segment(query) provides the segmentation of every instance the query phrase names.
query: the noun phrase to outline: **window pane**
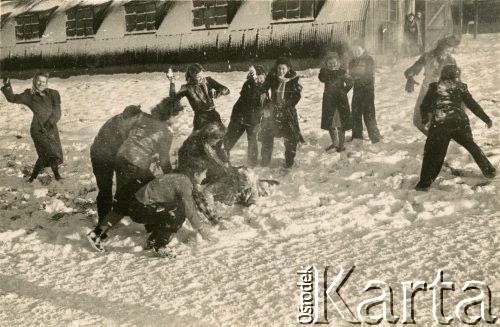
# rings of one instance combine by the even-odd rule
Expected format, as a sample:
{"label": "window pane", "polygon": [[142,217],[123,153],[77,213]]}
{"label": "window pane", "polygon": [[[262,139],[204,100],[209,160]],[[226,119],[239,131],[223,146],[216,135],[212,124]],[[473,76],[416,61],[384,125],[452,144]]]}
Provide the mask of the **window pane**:
{"label": "window pane", "polygon": [[32,16],[31,17],[31,24],[37,24],[39,20],[38,19],[38,15],[34,15]]}
{"label": "window pane", "polygon": [[16,32],[16,38],[19,39],[23,39],[24,37],[23,29],[22,26],[16,26],[15,30]]}
{"label": "window pane", "polygon": [[146,12],[146,8],[145,4],[139,4],[141,5],[137,5],[136,8],[136,13],[141,14],[139,13],[144,13]]}
{"label": "window pane", "polygon": [[200,0],[193,0],[193,7],[195,8],[199,7],[203,7],[204,5],[204,1]]}
{"label": "window pane", "polygon": [[133,5],[126,5],[125,8],[126,14],[129,14],[135,12],[135,6]]}
{"label": "window pane", "polygon": [[[286,3],[286,7],[287,11],[292,10],[298,10],[300,6],[300,1],[298,0],[287,0]],[[304,2],[303,0],[302,2]]]}
{"label": "window pane", "polygon": [[75,10],[71,10],[67,11],[67,19],[70,20],[74,20],[76,16],[75,14]]}
{"label": "window pane", "polygon": [[155,30],[155,24],[153,23],[149,23],[149,22],[146,24],[146,28],[148,31]]}
{"label": "window pane", "polygon": [[90,36],[94,34],[93,32],[93,28],[91,25],[90,27],[86,27],[85,31],[85,35],[88,36]]}
{"label": "window pane", "polygon": [[219,6],[223,6],[228,4],[228,1],[226,0],[216,0],[216,5]]}
{"label": "window pane", "polygon": [[206,0],[205,2],[205,6],[208,7],[214,7],[216,5],[216,1],[214,0]]}
{"label": "window pane", "polygon": [[148,12],[155,12],[156,10],[155,4],[153,3],[148,3],[146,6],[147,13]]}
{"label": "window pane", "polygon": [[75,21],[67,21],[66,25],[67,29],[75,29],[76,25]]}
{"label": "window pane", "polygon": [[215,20],[215,24],[218,25],[223,25],[227,24],[227,16],[217,16]]}
{"label": "window pane", "polygon": [[66,32],[67,36],[70,37],[74,37],[75,35],[75,30],[73,29],[67,29]]}
{"label": "window pane", "polygon": [[300,17],[303,18],[313,17],[314,7],[314,2],[312,1],[301,1],[300,6]]}
{"label": "window pane", "polygon": [[154,24],[156,20],[156,16],[153,12],[153,15],[152,13],[148,13],[146,16],[146,22],[151,23],[153,23]]}
{"label": "window pane", "polygon": [[76,24],[77,29],[82,29],[86,26],[84,26],[84,21],[80,20],[78,20],[77,19]]}
{"label": "window pane", "polygon": [[76,19],[80,19],[84,18],[84,12],[80,10],[78,10],[76,15]]}
{"label": "window pane", "polygon": [[77,29],[76,31],[76,35],[79,36],[84,36],[84,30],[83,28],[81,29]]}
{"label": "window pane", "polygon": [[216,7],[215,10],[215,16],[223,16],[227,15],[227,7]]}

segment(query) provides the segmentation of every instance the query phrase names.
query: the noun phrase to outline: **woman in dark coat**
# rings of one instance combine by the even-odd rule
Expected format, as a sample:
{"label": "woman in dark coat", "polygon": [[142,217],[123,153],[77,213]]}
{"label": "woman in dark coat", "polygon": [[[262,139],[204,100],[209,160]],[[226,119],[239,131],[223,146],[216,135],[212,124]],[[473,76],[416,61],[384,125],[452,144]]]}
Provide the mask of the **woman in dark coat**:
{"label": "woman in dark coat", "polygon": [[304,142],[300,129],[297,113],[295,106],[300,101],[302,87],[299,83],[299,77],[293,69],[288,58],[279,58],[264,83],[265,90],[271,89],[271,104],[263,111],[263,119],[259,139],[262,143],[261,156],[261,166],[268,166],[271,160],[274,142],[274,137],[283,137],[285,149],[285,168],[290,168],[293,166],[297,145]]}
{"label": "woman in dark coat", "polygon": [[220,115],[215,109],[213,98],[229,94],[229,89],[208,76],[205,77],[203,67],[199,64],[194,64],[189,66],[186,72],[186,79],[187,83],[181,86],[181,88],[176,95],[177,101],[186,96],[194,112],[193,131],[199,130],[209,123],[217,123],[223,126]]}
{"label": "woman in dark coat", "polygon": [[248,165],[252,167],[257,165],[258,155],[257,134],[260,124],[263,106],[267,98],[267,90],[262,86],[266,76],[266,70],[261,66],[256,66],[250,70],[246,80],[242,87],[239,98],[235,104],[231,115],[231,119],[224,140],[224,148],[227,153],[228,157],[231,150],[245,131],[247,133],[248,149]]}
{"label": "woman in dark coat", "polygon": [[57,126],[57,123],[61,117],[61,99],[58,91],[47,88],[49,73],[36,73],[33,79],[33,85],[31,89],[26,89],[22,94],[14,94],[9,80],[4,78],[4,85],[1,89],[8,102],[26,105],[33,113],[33,119],[31,124],[30,133],[33,140],[38,157],[29,180],[30,183],[36,178],[43,168],[51,167],[56,180],[62,179],[59,173],[58,166],[63,163],[63,154]]}
{"label": "woman in dark coat", "polygon": [[324,60],[325,67],[321,68],[319,75],[319,80],[325,84],[322,107],[321,129],[329,131],[332,143],[326,150],[326,152],[336,147],[338,152],[344,151],[345,131],[351,129],[351,114],[347,94],[352,87],[352,82],[346,76],[345,70],[340,68],[340,59],[337,53],[329,53]]}
{"label": "woman in dark coat", "polygon": [[462,104],[464,104],[491,129],[492,121],[468,91],[467,85],[459,81],[460,71],[456,65],[448,65],[443,67],[439,82],[430,83],[428,90],[422,102],[421,108],[422,118],[422,125],[427,127],[430,122],[427,140],[425,145],[420,180],[416,187],[417,190],[427,190],[438,175],[443,165],[449,143],[452,139],[465,148],[473,157],[485,177],[492,178],[496,176],[496,170],[485,155],[474,141],[471,130],[469,120]]}

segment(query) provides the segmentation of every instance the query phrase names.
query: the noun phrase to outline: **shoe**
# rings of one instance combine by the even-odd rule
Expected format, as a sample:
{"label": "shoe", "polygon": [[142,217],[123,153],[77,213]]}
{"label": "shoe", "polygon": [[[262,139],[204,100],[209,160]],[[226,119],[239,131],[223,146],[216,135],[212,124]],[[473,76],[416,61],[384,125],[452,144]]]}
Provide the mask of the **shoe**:
{"label": "shoe", "polygon": [[333,143],[324,150],[327,152],[335,148],[336,148],[335,143],[334,145]]}
{"label": "shoe", "polygon": [[492,170],[494,171],[490,171],[483,173],[484,177],[489,178],[495,178],[496,176],[496,170]]}
{"label": "shoe", "polygon": [[417,191],[424,192],[428,192],[430,188],[430,186],[423,187],[418,185],[416,187],[415,185],[415,190]]}
{"label": "shoe", "polygon": [[167,258],[172,259],[176,258],[176,254],[174,250],[172,248],[165,246],[161,247],[153,247],[153,252],[159,257]]}
{"label": "shoe", "polygon": [[340,153],[341,152],[345,151],[345,147],[341,147],[343,148],[337,148],[336,151]]}
{"label": "shoe", "polygon": [[103,245],[105,239],[106,241],[107,235],[105,234],[98,235],[95,231],[92,231],[87,234],[87,238],[90,244],[96,251],[101,252],[105,252]]}

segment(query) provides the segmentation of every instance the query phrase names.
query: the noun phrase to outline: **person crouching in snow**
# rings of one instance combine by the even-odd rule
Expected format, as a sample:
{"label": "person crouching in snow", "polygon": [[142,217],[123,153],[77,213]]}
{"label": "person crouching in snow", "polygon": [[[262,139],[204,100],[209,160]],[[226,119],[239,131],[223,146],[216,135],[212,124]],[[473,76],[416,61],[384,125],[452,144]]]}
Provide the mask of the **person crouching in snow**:
{"label": "person crouching in snow", "polygon": [[33,182],[44,167],[51,167],[56,181],[61,179],[58,166],[63,163],[63,153],[58,130],[57,123],[61,117],[61,102],[60,95],[58,91],[47,87],[49,76],[47,72],[36,73],[33,79],[33,84],[31,89],[26,89],[22,94],[14,94],[9,79],[5,78],[1,89],[8,102],[26,105],[33,113],[33,117],[30,129],[30,133],[35,146],[38,157],[28,182]]}
{"label": "person crouching in snow", "polygon": [[349,62],[349,72],[353,80],[352,113],[352,135],[353,139],[363,140],[363,119],[369,136],[372,143],[380,142],[381,136],[377,125],[374,100],[375,102],[375,64],[373,58],[368,54],[364,45],[362,42],[358,42],[354,48],[355,57]]}
{"label": "person crouching in snow", "polygon": [[346,71],[340,68],[340,59],[337,53],[333,52],[328,54],[325,58],[324,65],[321,69],[318,77],[321,82],[325,84],[323,96],[322,109],[321,128],[328,131],[331,137],[332,143],[326,150],[327,151],[336,148],[338,152],[344,151],[345,131],[351,129],[351,117],[349,102],[347,94],[352,87],[352,82],[346,75]]}
{"label": "person crouching in snow", "polygon": [[209,123],[201,129],[193,132],[183,143],[178,152],[178,169],[181,171],[191,171],[190,166],[196,162],[200,162],[208,169],[206,182],[210,183],[215,181],[217,178],[226,174],[226,170],[230,163],[224,161],[217,150],[217,146],[221,141],[226,133],[223,127],[216,123]]}
{"label": "person crouching in snow", "polygon": [[474,142],[468,117],[463,108],[462,104],[464,104],[491,129],[492,121],[468,91],[467,85],[459,81],[460,71],[456,65],[448,65],[443,67],[439,82],[430,83],[428,90],[422,102],[421,109],[423,126],[430,125],[427,139],[424,150],[424,154],[419,183],[415,186],[417,190],[427,190],[438,175],[443,165],[449,143],[452,139],[465,148],[473,157],[485,177],[492,178],[496,175],[496,171],[478,145]]}
{"label": "person crouching in snow", "polygon": [[113,205],[113,210],[109,212],[106,217],[110,215],[115,217],[109,219],[117,221],[126,215],[126,209],[130,201],[138,189],[139,189],[155,177],[149,168],[158,162],[163,173],[169,173],[172,169],[170,158],[170,151],[173,135],[169,127],[170,120],[184,109],[174,97],[165,98],[151,110],[151,114],[143,113],[139,114],[138,119],[129,132],[128,136],[118,150],[115,162],[115,169],[117,177],[116,190]]}
{"label": "person crouching in snow", "polygon": [[194,112],[193,127],[193,131],[199,130],[209,123],[217,123],[223,126],[220,115],[216,110],[213,99],[223,95],[229,95],[229,89],[209,76],[205,76],[203,67],[199,64],[191,64],[186,71],[186,84],[182,85],[180,90],[177,92],[176,97],[179,100],[186,96]]}
{"label": "person crouching in snow", "polygon": [[299,83],[299,77],[293,69],[289,58],[282,57],[277,60],[275,65],[267,77],[264,86],[266,90],[271,89],[271,105],[263,111],[263,115],[259,139],[262,143],[261,154],[261,166],[268,167],[271,161],[274,144],[274,138],[279,137],[284,137],[285,155],[285,168],[291,168],[294,164],[298,143],[305,143],[300,128],[296,109],[295,107],[301,98],[302,87]]}
{"label": "person crouching in snow", "polygon": [[[130,217],[134,222],[145,225],[146,231],[150,234],[144,249],[151,249],[160,256],[173,257],[172,250],[167,247],[174,235],[181,227],[187,218],[191,225],[205,240],[212,240],[210,227],[199,215],[193,196],[193,185],[189,177],[184,174],[176,172],[159,176],[140,188],[131,198],[125,208],[124,214]],[[108,237],[109,230],[119,222],[119,216],[112,216],[108,215],[95,229],[88,234],[88,238],[92,246],[100,252],[104,251],[103,243]],[[206,168],[195,162],[190,168],[194,178],[198,183],[205,178]]]}
{"label": "person crouching in snow", "polygon": [[246,130],[248,145],[247,159],[248,165],[252,167],[257,165],[258,155],[257,134],[261,118],[262,110],[267,96],[267,92],[263,86],[266,76],[266,70],[261,66],[256,66],[251,68],[246,80],[241,90],[239,98],[235,104],[232,112],[231,117],[224,140],[224,148],[229,159],[231,149]]}
{"label": "person crouching in snow", "polygon": [[112,188],[113,184],[113,178],[115,171],[115,162],[117,153],[132,128],[133,124],[137,122],[142,112],[140,106],[130,105],[125,108],[123,112],[110,118],[100,129],[90,149],[90,155],[93,172],[95,176],[98,190],[97,200],[96,198],[97,206],[98,218],[100,222],[108,214],[111,209],[113,200]]}

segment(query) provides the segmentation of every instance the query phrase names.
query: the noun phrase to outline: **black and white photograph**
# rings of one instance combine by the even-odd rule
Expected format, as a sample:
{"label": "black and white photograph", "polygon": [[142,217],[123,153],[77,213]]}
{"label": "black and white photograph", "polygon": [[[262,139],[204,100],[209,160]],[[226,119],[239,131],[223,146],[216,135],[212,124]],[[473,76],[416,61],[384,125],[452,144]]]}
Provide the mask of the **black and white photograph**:
{"label": "black and white photograph", "polygon": [[455,326],[500,324],[500,182],[496,172],[500,165],[500,0],[0,0],[0,326],[295,326],[315,324],[337,326]]}

